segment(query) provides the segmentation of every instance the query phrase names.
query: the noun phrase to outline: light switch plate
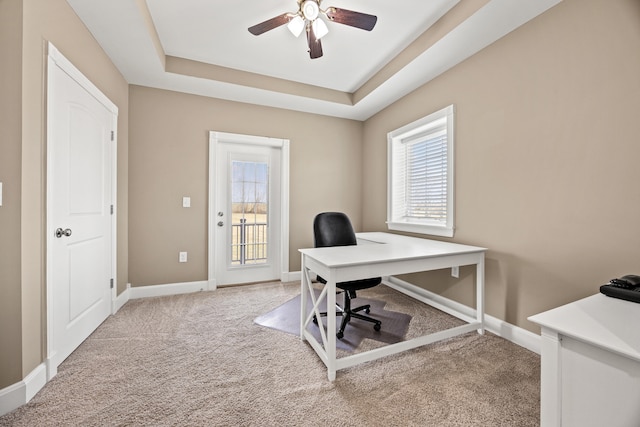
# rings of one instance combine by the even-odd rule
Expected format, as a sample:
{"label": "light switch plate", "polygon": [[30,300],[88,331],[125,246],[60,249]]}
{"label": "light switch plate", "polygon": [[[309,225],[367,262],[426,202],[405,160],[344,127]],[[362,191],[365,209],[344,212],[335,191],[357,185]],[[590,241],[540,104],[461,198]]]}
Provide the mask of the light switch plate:
{"label": "light switch plate", "polygon": [[2,182],[0,182],[0,206],[2,206],[2,190],[3,190],[2,186]]}
{"label": "light switch plate", "polygon": [[187,208],[190,207],[190,197],[183,197],[183,207]]}
{"label": "light switch plate", "polygon": [[179,262],[184,263],[188,262],[187,261],[187,252],[179,252]]}

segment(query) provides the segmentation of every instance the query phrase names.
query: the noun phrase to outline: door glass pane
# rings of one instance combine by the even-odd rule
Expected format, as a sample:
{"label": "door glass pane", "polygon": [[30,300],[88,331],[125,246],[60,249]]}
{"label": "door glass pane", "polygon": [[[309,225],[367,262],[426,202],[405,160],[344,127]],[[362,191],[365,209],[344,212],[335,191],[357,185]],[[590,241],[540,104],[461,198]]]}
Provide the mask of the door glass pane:
{"label": "door glass pane", "polygon": [[264,162],[243,161],[231,160],[231,180],[232,224],[231,247],[231,265],[263,264],[267,263],[268,193],[268,164]]}

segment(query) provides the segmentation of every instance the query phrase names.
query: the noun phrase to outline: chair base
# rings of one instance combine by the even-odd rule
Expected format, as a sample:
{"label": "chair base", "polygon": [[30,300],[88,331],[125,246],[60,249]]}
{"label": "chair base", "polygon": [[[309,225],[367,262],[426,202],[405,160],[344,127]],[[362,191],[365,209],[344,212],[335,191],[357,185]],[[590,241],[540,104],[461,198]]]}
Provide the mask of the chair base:
{"label": "chair base", "polygon": [[[338,339],[342,339],[344,336],[344,330],[352,317],[369,322],[374,323],[374,331],[381,331],[381,321],[359,313],[361,310],[368,314],[370,313],[370,305],[365,305],[352,309],[351,308],[351,298],[350,294],[354,291],[345,291],[345,299],[344,308],[336,304],[337,309],[336,316],[342,316],[342,320],[340,328],[336,335]],[[318,324],[318,319],[314,314],[313,319],[314,324]],[[320,316],[326,316],[327,312],[321,312]]]}

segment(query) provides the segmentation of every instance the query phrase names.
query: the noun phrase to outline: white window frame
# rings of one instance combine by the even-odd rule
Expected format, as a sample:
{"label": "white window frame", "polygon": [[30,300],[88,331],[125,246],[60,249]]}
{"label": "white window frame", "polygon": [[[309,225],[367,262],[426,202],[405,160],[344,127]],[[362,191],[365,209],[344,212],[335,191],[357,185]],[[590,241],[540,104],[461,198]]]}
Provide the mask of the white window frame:
{"label": "white window frame", "polygon": [[[454,104],[388,133],[388,158],[387,225],[390,230],[409,232],[446,237],[453,237],[454,233],[454,121],[455,109]],[[446,219],[440,220],[410,217],[406,215],[404,190],[400,190],[406,181],[406,169],[398,165],[398,158],[394,159],[394,153],[404,149],[407,143],[430,134],[444,130],[446,134],[446,162],[447,166],[446,175]]]}

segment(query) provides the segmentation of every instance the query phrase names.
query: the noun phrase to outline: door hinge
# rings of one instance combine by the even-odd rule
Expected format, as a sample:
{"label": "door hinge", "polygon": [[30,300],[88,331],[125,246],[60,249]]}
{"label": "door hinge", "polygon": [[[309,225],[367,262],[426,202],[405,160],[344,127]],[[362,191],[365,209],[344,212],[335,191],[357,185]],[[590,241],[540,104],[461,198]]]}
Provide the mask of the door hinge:
{"label": "door hinge", "polygon": [[113,289],[114,287],[114,280],[112,277],[110,280],[110,288]]}
{"label": "door hinge", "polygon": [[112,129],[111,134],[111,141],[114,141],[115,139],[115,133]]}
{"label": "door hinge", "polygon": [[110,205],[110,214],[113,215],[114,213],[114,205]]}

